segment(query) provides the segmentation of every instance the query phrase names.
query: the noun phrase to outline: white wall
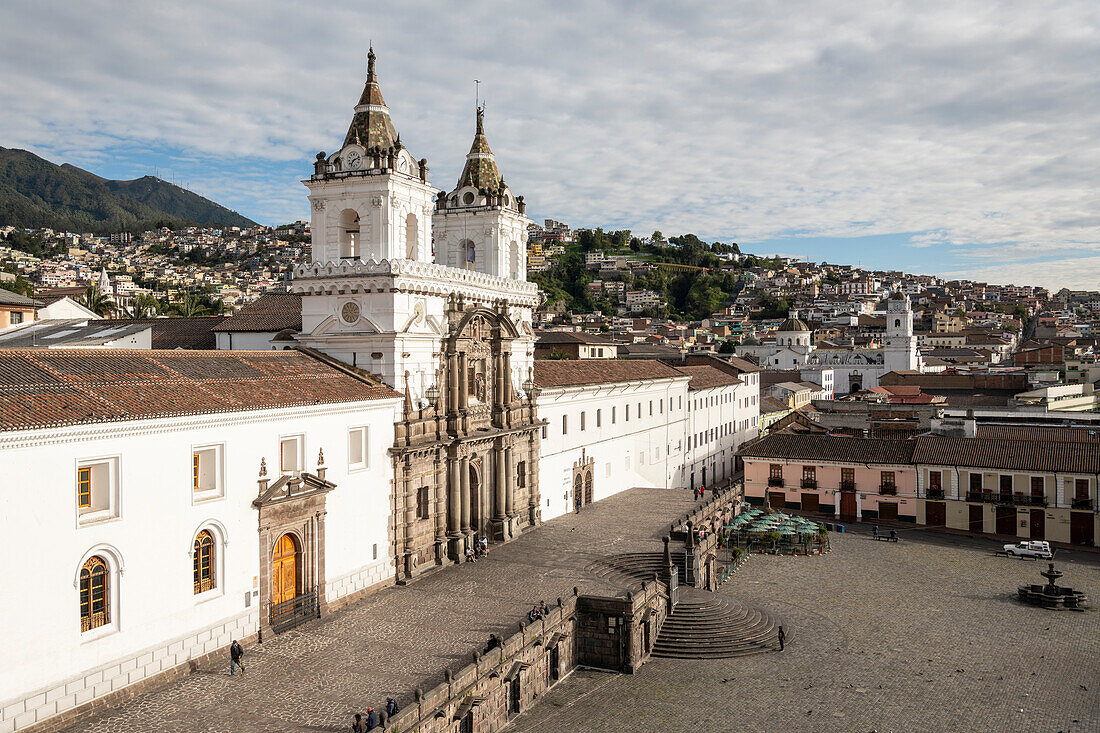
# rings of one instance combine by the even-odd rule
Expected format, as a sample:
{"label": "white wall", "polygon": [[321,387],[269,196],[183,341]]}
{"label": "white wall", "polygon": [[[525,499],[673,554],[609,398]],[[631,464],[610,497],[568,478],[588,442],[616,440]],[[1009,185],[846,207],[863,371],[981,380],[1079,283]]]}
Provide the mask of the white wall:
{"label": "white wall", "polygon": [[[387,536],[391,468],[386,449],[393,444],[393,423],[401,400],[388,400],[7,433],[0,435],[0,462],[7,480],[0,529],[21,558],[5,565],[5,587],[26,591],[0,595],[0,615],[6,628],[32,632],[6,635],[5,664],[0,669],[0,708],[19,712],[0,720],[0,729],[14,719],[21,727],[186,661],[257,631],[259,599],[255,593],[260,560],[257,515],[253,506],[261,457],[267,461],[270,480],[278,477],[279,436],[305,434],[305,470],[316,471],[318,450],[324,448],[328,479],[338,485],[327,497],[326,572],[330,587],[353,593],[367,579],[392,577]],[[102,456],[118,459],[117,518],[86,525],[78,523],[76,471],[78,461]],[[111,624],[81,634],[77,577],[84,560],[93,554],[104,556],[113,567]],[[224,497],[197,502],[191,490],[191,457],[194,446],[221,445]],[[217,589],[199,596],[193,594],[191,549],[195,535],[203,527],[211,527],[217,542]],[[348,428],[360,425],[370,426],[370,467],[355,473],[348,472]],[[377,542],[379,560],[370,553]]]}
{"label": "white wall", "polygon": [[[547,520],[573,510],[572,469],[583,454],[594,459],[594,497],[596,501],[636,486],[671,488],[680,485],[686,415],[687,376],[669,379],[545,389],[537,395],[538,416],[548,421],[541,444],[539,478],[542,518]],[[567,429],[563,434],[563,417],[568,418]],[[582,412],[586,429],[580,429]],[[626,419],[628,404],[631,419]],[[597,425],[597,409],[601,416]],[[643,413],[638,415],[639,402]],[[653,414],[648,411],[652,402]]]}
{"label": "white wall", "polygon": [[[693,390],[688,393],[689,404],[687,434],[690,440],[685,442],[684,470],[683,485],[692,486],[692,475],[694,472],[694,486],[710,486],[734,473],[734,457],[740,445],[759,433],[759,375],[754,372],[747,372],[740,375],[741,384]],[[706,482],[704,485],[703,470],[706,466]]]}

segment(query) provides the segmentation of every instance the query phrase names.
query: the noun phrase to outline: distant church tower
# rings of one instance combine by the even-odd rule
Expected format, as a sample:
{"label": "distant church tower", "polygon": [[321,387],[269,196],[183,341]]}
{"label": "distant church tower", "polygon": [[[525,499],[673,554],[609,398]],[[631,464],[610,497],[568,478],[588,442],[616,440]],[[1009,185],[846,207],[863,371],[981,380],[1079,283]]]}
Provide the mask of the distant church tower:
{"label": "distant church tower", "polygon": [[883,349],[886,371],[909,370],[920,370],[921,366],[913,324],[913,314],[909,298],[899,291],[891,295],[887,302],[886,325],[886,341]]}
{"label": "distant church tower", "polygon": [[525,204],[522,196],[516,197],[504,182],[484,133],[484,109],[479,107],[476,111],[476,130],[474,139],[456,188],[448,194],[439,194],[434,223],[436,246],[436,261],[447,266],[518,280],[526,280],[526,253],[527,227],[531,222],[525,215]]}

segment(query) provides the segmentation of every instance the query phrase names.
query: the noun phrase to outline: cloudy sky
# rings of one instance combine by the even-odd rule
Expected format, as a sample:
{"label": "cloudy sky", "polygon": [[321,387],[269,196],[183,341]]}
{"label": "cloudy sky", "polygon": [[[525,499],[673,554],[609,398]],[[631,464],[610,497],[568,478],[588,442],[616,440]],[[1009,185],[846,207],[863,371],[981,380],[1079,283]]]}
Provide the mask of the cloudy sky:
{"label": "cloudy sky", "polygon": [[529,213],[584,226],[697,234],[709,240],[737,241],[745,251],[1056,287],[1100,288],[1100,2],[1078,2],[888,2],[628,2],[285,2],[280,0],[159,2],[7,0],[0,5],[0,146],[25,148],[56,162],[70,162],[112,179],[156,173],[267,224],[309,217],[304,186],[315,152],[339,146],[362,87],[367,46],[374,41],[382,90],[402,139],[416,156],[428,158],[434,185],[453,187],[472,137],[475,77],[487,102],[487,135],[510,187],[529,201]]}

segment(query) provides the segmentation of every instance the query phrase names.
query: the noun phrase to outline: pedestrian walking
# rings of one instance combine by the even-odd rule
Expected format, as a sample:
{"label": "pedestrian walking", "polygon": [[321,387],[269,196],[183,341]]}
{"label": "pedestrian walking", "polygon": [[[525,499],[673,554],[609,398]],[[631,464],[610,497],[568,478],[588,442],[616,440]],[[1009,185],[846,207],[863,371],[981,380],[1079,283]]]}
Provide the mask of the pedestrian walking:
{"label": "pedestrian walking", "polygon": [[231,660],[229,669],[231,676],[235,673],[235,667],[240,669],[243,675],[245,671],[242,661],[244,652],[237,640],[233,640],[230,646],[230,656]]}
{"label": "pedestrian walking", "polygon": [[378,727],[379,723],[379,717],[377,712],[372,707],[368,707],[367,715],[365,723],[365,730],[369,731]]}
{"label": "pedestrian walking", "polygon": [[391,697],[386,697],[386,707],[385,709],[387,716],[392,718],[400,709],[398,704],[395,699]]}
{"label": "pedestrian walking", "polygon": [[785,641],[785,633],[784,629],[781,624],[778,628],[778,633],[777,635],[780,647],[780,651],[784,651]]}
{"label": "pedestrian walking", "polygon": [[357,713],[354,716],[354,721],[351,727],[352,733],[365,733],[366,729],[366,725],[361,714]]}
{"label": "pedestrian walking", "polygon": [[873,537],[877,539],[877,538],[879,534],[879,529],[877,525],[873,525],[872,531]]}
{"label": "pedestrian walking", "polygon": [[700,486],[699,493],[699,498],[701,499],[705,497],[705,486]]}

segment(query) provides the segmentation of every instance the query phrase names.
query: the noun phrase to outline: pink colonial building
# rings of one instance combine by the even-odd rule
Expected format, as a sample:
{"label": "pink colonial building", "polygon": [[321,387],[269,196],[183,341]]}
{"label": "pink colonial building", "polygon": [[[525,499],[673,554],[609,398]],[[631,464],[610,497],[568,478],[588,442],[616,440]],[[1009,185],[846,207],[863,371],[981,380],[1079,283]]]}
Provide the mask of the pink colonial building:
{"label": "pink colonial building", "polygon": [[866,438],[838,437],[821,434],[775,433],[740,451],[745,469],[745,497],[751,504],[832,514],[845,521],[869,520],[878,518],[917,522],[917,472],[913,461],[914,441]]}

